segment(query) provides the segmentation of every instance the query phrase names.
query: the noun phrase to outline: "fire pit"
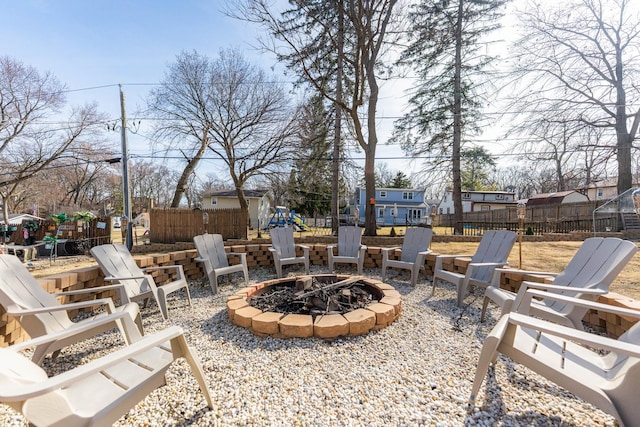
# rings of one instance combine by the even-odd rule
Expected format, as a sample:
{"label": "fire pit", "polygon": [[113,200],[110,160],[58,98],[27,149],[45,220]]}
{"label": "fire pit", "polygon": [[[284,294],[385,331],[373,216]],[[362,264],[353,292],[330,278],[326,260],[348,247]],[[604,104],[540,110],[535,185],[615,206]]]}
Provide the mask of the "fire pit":
{"label": "fire pit", "polygon": [[341,336],[352,336],[365,334],[372,330],[378,330],[387,326],[397,319],[401,311],[401,296],[393,287],[380,281],[360,276],[327,274],[319,275],[291,277],[271,280],[243,289],[227,299],[227,309],[230,320],[236,325],[247,328],[253,333],[260,336],[287,337],[306,337],[335,338]]}

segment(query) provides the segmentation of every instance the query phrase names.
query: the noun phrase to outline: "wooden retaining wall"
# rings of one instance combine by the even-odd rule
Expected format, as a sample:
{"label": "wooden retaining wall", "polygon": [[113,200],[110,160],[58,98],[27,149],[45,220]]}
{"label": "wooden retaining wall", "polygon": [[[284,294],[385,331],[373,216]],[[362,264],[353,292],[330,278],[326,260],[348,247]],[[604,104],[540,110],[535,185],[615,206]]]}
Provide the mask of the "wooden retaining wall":
{"label": "wooden retaining wall", "polygon": [[[43,288],[51,293],[79,289],[99,287],[104,284],[104,276],[97,265],[37,279]],[[188,248],[164,253],[141,255],[135,257],[137,264],[141,267],[176,265],[182,265],[187,279],[200,279],[205,276],[201,264],[196,262],[197,250]],[[635,319],[627,318],[607,313],[592,311],[586,315],[584,320],[590,325],[616,338],[633,325]],[[258,243],[256,244],[232,244],[226,247],[227,252],[247,252],[247,264],[250,269],[264,268],[272,270],[275,277],[272,255],[268,250],[270,243]],[[14,343],[21,342],[29,338],[20,325],[17,319],[7,315],[4,309],[0,306],[0,347],[5,347]],[[640,302],[615,293],[610,293],[599,298],[600,302],[633,309],[640,310]],[[506,274],[501,287],[516,291],[523,280],[545,280],[545,277],[519,274]],[[327,265],[327,244],[310,244],[310,263],[314,265]],[[381,247],[370,246],[367,250],[364,266],[368,268],[380,268],[382,263]],[[111,290],[92,294],[94,296],[78,295],[60,297],[63,303],[80,301],[86,299],[110,297],[116,301],[119,297],[116,292]],[[447,269],[464,272],[469,261],[468,258],[458,258],[445,265]],[[428,277],[432,276],[435,263],[435,253],[427,255],[425,262],[425,269]],[[173,279],[170,275],[160,271],[151,271],[158,285]],[[429,282],[421,275],[418,286],[430,286]],[[70,312],[72,318],[80,313],[77,309]],[[240,261],[231,256],[231,265]]]}

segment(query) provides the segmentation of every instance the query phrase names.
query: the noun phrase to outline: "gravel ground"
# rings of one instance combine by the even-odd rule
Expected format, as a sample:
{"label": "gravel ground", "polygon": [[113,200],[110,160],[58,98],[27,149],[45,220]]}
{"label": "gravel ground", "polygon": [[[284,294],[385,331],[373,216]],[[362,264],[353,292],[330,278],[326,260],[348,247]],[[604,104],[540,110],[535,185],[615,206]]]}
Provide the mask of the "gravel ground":
{"label": "gravel ground", "polygon": [[[481,296],[469,296],[465,302],[472,303],[465,310],[457,308],[454,285],[441,283],[432,298],[430,285],[423,277],[416,288],[410,287],[408,274],[391,272],[386,281],[403,295],[403,311],[399,319],[387,328],[361,336],[333,340],[260,338],[228,321],[225,305],[226,298],[243,286],[238,275],[228,284],[223,277],[219,294],[212,296],[208,282],[193,282],[190,289],[194,306],[189,307],[182,293],[169,298],[169,321],[163,321],[155,302],[142,310],[146,334],[175,324],[184,328],[189,343],[197,349],[205,370],[216,407],[209,411],[187,364],[182,360],[175,362],[167,373],[167,385],[157,390],[120,419],[116,425],[270,426],[590,426],[616,425],[612,418],[523,367],[501,356],[482,386],[477,407],[468,413],[467,401],[483,339],[494,323],[497,310],[493,309],[487,323],[478,324]],[[89,360],[122,344],[118,333],[108,333],[64,349],[57,361],[45,360],[44,368],[51,374]],[[0,426],[27,426],[21,416],[6,405],[0,405]],[[251,283],[274,278],[272,270],[251,271]],[[371,270],[364,273],[379,278],[380,270]],[[325,273],[327,268],[315,267],[311,273]],[[291,266],[291,275],[298,270]]]}

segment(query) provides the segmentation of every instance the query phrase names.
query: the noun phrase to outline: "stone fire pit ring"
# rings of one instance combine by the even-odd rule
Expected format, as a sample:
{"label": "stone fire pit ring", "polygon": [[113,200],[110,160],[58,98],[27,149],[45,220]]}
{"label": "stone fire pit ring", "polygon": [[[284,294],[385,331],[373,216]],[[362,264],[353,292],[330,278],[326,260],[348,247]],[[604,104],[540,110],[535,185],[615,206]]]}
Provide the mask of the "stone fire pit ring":
{"label": "stone fire pit ring", "polygon": [[319,275],[288,277],[261,282],[253,286],[244,288],[228,298],[227,303],[227,310],[230,321],[235,325],[246,328],[256,335],[280,338],[299,338],[316,337],[326,339],[331,339],[343,336],[354,336],[367,334],[371,330],[379,330],[389,325],[399,317],[401,310],[401,295],[394,287],[377,280],[365,277],[358,278],[358,282],[364,285],[374,296],[377,300],[364,307],[342,314],[329,314],[317,315],[314,320],[312,315],[283,313],[264,311],[249,305],[248,298],[260,291],[265,287],[290,283],[294,287],[296,280],[311,277],[327,280],[332,279],[336,281],[348,279],[355,276],[336,274]]}

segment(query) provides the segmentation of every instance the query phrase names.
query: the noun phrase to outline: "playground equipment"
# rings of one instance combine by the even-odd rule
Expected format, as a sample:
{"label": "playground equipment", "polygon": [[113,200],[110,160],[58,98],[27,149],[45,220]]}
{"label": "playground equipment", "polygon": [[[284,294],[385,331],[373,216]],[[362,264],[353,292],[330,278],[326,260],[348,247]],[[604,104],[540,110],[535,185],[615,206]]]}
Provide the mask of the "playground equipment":
{"label": "playground equipment", "polygon": [[294,211],[282,206],[276,206],[274,213],[271,218],[265,229],[266,230],[273,228],[280,227],[291,226],[298,231],[310,231],[310,227],[306,225],[303,218]]}

